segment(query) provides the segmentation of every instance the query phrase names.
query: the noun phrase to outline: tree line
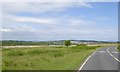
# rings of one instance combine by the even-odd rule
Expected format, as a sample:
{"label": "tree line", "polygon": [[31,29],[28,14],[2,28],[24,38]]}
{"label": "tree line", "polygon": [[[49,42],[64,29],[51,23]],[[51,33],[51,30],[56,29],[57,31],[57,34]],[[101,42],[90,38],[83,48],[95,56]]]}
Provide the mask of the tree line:
{"label": "tree line", "polygon": [[63,42],[51,41],[43,41],[39,42],[29,41],[21,41],[7,40],[2,40],[4,41],[0,41],[1,46],[11,46],[24,45],[61,45],[70,46],[71,44],[70,40],[64,40]]}
{"label": "tree line", "polygon": [[10,46],[23,45],[49,45],[54,43],[50,42],[39,42],[27,41],[14,41],[11,40],[7,41],[0,41],[0,44],[3,46]]}

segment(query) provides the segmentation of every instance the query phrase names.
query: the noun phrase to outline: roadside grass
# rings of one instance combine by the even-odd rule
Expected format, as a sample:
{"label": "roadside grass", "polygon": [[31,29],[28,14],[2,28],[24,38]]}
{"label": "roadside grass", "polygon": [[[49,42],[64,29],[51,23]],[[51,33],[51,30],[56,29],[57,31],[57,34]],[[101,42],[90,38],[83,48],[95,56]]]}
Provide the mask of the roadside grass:
{"label": "roadside grass", "polygon": [[118,45],[118,48],[117,48],[120,53],[120,45]]}
{"label": "roadside grass", "polygon": [[0,50],[0,71],[2,71],[2,50]]}
{"label": "roadside grass", "polygon": [[99,46],[90,46],[78,45],[74,47],[49,47],[49,46],[44,48],[43,46],[43,48],[39,47],[31,48],[17,48],[7,49],[3,49],[3,53],[2,51],[3,56],[3,60],[2,69],[5,70],[76,70],[80,65],[92,52],[96,50],[96,48],[99,48]]}

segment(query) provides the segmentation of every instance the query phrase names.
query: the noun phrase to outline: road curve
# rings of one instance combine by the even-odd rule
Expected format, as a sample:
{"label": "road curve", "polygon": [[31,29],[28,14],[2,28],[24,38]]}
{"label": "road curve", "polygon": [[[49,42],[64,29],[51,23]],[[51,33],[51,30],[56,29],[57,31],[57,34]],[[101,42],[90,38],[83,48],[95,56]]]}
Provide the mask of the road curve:
{"label": "road curve", "polygon": [[[100,49],[96,51],[88,57],[81,67],[79,68],[79,72],[82,70],[118,70],[118,64],[120,63],[118,57],[118,51],[116,49],[117,46],[108,46],[110,47],[105,47]],[[118,60],[119,61],[116,60],[117,58]]]}

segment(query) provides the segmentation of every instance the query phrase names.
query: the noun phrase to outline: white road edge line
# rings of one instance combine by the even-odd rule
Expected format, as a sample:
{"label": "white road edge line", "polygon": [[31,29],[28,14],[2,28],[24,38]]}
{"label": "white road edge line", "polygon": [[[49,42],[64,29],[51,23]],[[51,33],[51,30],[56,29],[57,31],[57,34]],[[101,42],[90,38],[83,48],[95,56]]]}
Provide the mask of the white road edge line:
{"label": "white road edge line", "polygon": [[115,57],[109,52],[109,48],[108,47],[107,51],[110,55],[112,57],[117,61],[120,62],[120,60]]}
{"label": "white road edge line", "polygon": [[95,54],[96,51],[94,51],[85,61],[79,69],[78,72],[80,72],[80,69],[81,71],[83,67],[86,63],[91,57],[94,53]]}
{"label": "white road edge line", "polygon": [[117,46],[116,49],[115,47],[116,51],[118,51]]}

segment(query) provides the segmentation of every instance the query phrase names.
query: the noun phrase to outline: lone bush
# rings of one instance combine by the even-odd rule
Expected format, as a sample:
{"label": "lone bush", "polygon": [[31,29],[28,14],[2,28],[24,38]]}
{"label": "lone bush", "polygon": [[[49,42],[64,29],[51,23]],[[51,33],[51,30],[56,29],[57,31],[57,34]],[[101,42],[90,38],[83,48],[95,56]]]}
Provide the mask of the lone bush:
{"label": "lone bush", "polygon": [[65,46],[70,46],[71,44],[70,40],[65,40],[64,43]]}

